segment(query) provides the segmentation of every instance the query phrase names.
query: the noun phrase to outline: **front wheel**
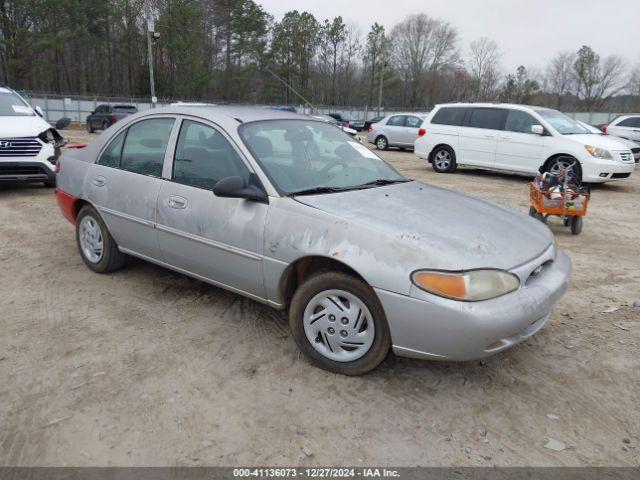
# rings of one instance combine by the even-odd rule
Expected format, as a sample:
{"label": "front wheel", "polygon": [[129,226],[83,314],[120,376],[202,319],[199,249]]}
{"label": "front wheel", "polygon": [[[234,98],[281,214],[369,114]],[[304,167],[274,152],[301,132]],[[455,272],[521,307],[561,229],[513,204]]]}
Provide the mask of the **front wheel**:
{"label": "front wheel", "polygon": [[289,321],[293,336],[298,346],[311,362],[322,369],[345,375],[362,375],[376,368],[387,356],[391,343],[389,330],[383,309],[373,290],[365,283],[348,274],[332,271],[328,271],[314,275],[304,282],[294,294],[289,311]]}
{"label": "front wheel", "polygon": [[94,133],[95,131],[95,130],[90,121],[87,121],[86,125],[86,129],[88,133]]}
{"label": "front wheel", "polygon": [[118,270],[124,265],[125,259],[125,255],[120,252],[116,243],[111,236],[102,219],[96,210],[90,206],[84,206],[79,213],[76,222],[76,240],[80,254],[85,264],[93,271],[99,273],[109,273]]}
{"label": "front wheel", "polygon": [[450,147],[446,146],[440,146],[433,152],[432,161],[432,166],[434,170],[438,173],[452,173],[457,169],[457,165],[455,153]]}

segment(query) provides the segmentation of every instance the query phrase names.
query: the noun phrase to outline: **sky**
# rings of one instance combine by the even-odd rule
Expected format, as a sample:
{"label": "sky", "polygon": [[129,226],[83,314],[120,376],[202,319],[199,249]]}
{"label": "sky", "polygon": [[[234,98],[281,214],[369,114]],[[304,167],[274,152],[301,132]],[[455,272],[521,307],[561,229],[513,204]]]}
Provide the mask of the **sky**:
{"label": "sky", "polygon": [[309,11],[320,20],[341,15],[345,23],[358,25],[364,38],[374,21],[383,24],[387,31],[409,14],[425,13],[435,18],[447,21],[456,27],[461,41],[462,53],[466,55],[470,42],[484,35],[495,40],[502,53],[502,66],[508,71],[515,70],[520,64],[541,69],[557,52],[565,50],[576,51],[583,45],[589,45],[602,56],[616,54],[625,57],[630,64],[640,61],[640,0],[306,0],[255,0],[278,20],[289,10]]}

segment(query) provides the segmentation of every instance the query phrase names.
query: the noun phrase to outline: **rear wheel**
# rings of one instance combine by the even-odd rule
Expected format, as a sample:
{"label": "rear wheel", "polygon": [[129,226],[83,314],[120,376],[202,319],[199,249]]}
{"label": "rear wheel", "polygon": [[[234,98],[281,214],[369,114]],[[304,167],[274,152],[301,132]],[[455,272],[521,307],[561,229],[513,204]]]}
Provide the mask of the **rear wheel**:
{"label": "rear wheel", "polygon": [[383,136],[379,136],[376,140],[375,143],[378,150],[382,150],[383,151],[388,149],[388,142],[387,138]]}
{"label": "rear wheel", "polygon": [[99,273],[107,273],[115,271],[119,269],[124,265],[125,259],[125,255],[120,252],[116,243],[111,236],[102,219],[94,208],[90,206],[84,206],[79,213],[76,222],[76,238],[79,251],[84,263],[93,271]]}
{"label": "rear wheel", "polygon": [[432,165],[434,170],[439,173],[452,173],[457,169],[457,165],[455,153],[450,147],[446,146],[440,146],[435,149],[432,155]]}
{"label": "rear wheel", "polygon": [[109,124],[108,121],[104,120],[102,123],[102,130],[105,130],[109,128]]}
{"label": "rear wheel", "polygon": [[94,133],[95,131],[95,130],[90,121],[88,120],[87,119],[86,128],[88,133]]}
{"label": "rear wheel", "polygon": [[362,375],[376,368],[388,354],[390,346],[390,335],[385,315],[379,300],[371,288],[359,279],[344,273],[332,271],[327,271],[313,275],[297,289],[292,300],[289,313],[289,321],[293,336],[298,346],[311,362],[322,369],[345,375]]}

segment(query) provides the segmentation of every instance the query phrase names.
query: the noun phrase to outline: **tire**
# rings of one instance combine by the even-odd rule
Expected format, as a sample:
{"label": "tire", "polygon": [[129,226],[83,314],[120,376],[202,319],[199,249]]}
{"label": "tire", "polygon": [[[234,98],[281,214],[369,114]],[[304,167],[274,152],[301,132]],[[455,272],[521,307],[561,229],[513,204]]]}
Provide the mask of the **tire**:
{"label": "tire", "polygon": [[571,217],[565,217],[563,220],[563,224],[566,228],[567,227],[570,225],[571,221]]}
{"label": "tire", "polygon": [[453,173],[457,168],[457,164],[455,152],[447,145],[436,147],[432,154],[432,168],[438,173]]}
{"label": "tire", "polygon": [[560,170],[564,169],[566,166],[576,162],[576,164],[572,172],[571,177],[576,185],[582,185],[582,172],[580,163],[576,161],[576,159],[572,157],[566,156],[561,156],[556,158],[550,162],[548,162],[544,170],[546,172],[556,173]]}
{"label": "tire", "polygon": [[583,225],[583,220],[581,216],[572,216],[570,222],[570,226],[571,232],[573,235],[577,235],[581,233]]}
{"label": "tire", "polygon": [[382,136],[377,137],[375,141],[376,147],[379,150],[383,151],[388,149],[389,148],[388,143],[388,141],[386,137],[381,135]]}
{"label": "tire", "polygon": [[537,219],[537,216],[538,214],[536,210],[532,205],[529,210],[529,216]]}
{"label": "tire", "polygon": [[368,285],[353,276],[335,271],[324,271],[313,275],[296,290],[289,309],[289,322],[296,344],[312,363],[323,369],[334,373],[351,376],[362,375],[376,368],[386,357],[390,349],[391,339],[387,322],[382,306],[374,292]]}
{"label": "tire", "polygon": [[[116,243],[111,236],[106,226],[97,211],[91,206],[85,206],[79,212],[76,223],[76,240],[79,252],[85,264],[92,270],[97,273],[109,273],[120,269],[125,263],[125,255],[120,252]],[[95,253],[99,245],[101,245],[101,251],[99,255]],[[90,232],[94,234],[93,238],[86,239],[85,235],[90,235]],[[87,250],[91,250],[92,246],[94,255],[91,257]],[[99,233],[99,239],[95,236]]]}
{"label": "tire", "polygon": [[110,125],[109,124],[105,119],[102,123],[102,129],[103,131],[109,128]]}
{"label": "tire", "polygon": [[95,131],[95,130],[91,124],[91,122],[89,121],[87,121],[86,128],[88,133],[94,133]]}

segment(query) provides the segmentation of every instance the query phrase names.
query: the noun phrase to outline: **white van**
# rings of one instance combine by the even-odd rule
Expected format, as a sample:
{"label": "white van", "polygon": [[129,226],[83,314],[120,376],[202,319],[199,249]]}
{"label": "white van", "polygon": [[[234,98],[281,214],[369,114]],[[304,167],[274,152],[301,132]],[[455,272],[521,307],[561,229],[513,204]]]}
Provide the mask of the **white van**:
{"label": "white van", "polygon": [[579,164],[575,172],[584,183],[596,183],[628,178],[634,170],[635,163],[631,150],[623,144],[603,136],[593,135],[576,121],[558,111],[546,108],[509,104],[460,104],[437,105],[423,125],[421,136],[415,143],[415,154],[431,163],[436,172],[447,173],[454,172],[459,164],[531,175],[537,174],[541,166],[546,171],[556,171],[578,160]]}
{"label": "white van", "polygon": [[51,187],[55,186],[55,168],[64,140],[57,131],[42,118],[43,112],[39,107],[33,108],[16,92],[8,88],[0,86],[0,183],[29,182],[43,183],[47,186]]}

